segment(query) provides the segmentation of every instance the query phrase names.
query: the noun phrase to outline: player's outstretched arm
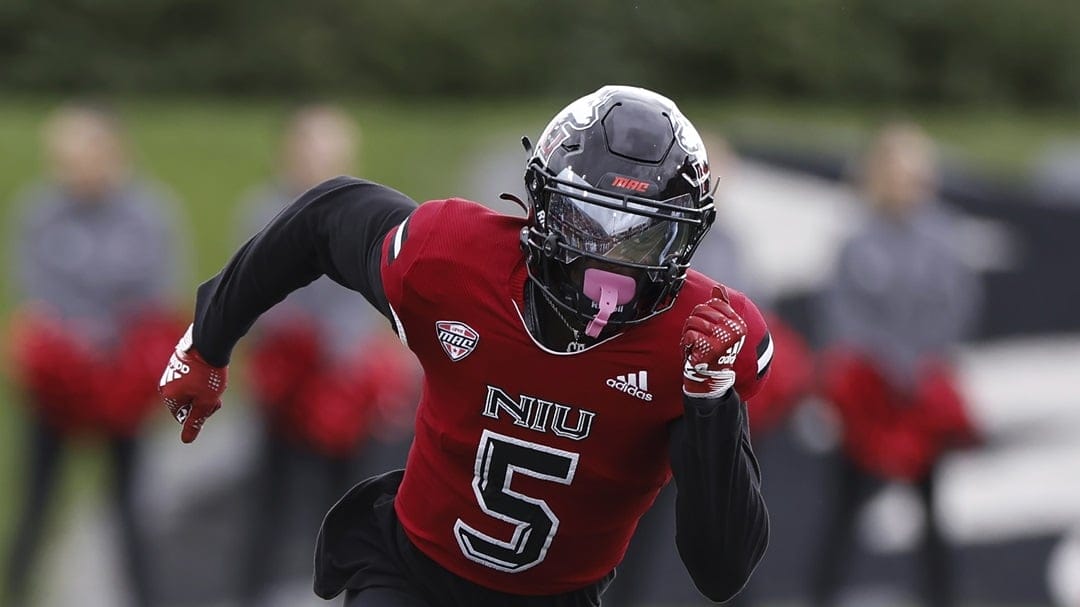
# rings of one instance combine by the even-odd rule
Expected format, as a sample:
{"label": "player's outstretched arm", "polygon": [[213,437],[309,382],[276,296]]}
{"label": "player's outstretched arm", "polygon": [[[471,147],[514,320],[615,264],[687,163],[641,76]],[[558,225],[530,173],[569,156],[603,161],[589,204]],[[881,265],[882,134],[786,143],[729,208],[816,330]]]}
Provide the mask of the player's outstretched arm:
{"label": "player's outstretched arm", "polygon": [[194,324],[177,346],[158,388],[175,418],[183,424],[182,441],[193,442],[207,418],[220,407],[220,397],[226,386],[227,367],[233,347],[261,314],[284,299],[287,295],[324,275],[360,293],[386,316],[391,316],[379,273],[383,238],[418,206],[409,197],[377,183],[339,176],[309,190],[275,217],[264,229],[242,246],[220,273],[198,288]]}
{"label": "player's outstretched arm", "polygon": [[682,342],[685,357],[684,376],[685,416],[671,425],[671,466],[677,490],[676,521],[676,543],[683,562],[699,590],[712,601],[727,601],[741,590],[765,551],[769,533],[768,515],[760,489],[760,471],[749,442],[746,407],[735,389],[737,360],[747,339],[747,324],[733,308],[723,287],[718,287],[709,301],[696,307],[684,326]]}

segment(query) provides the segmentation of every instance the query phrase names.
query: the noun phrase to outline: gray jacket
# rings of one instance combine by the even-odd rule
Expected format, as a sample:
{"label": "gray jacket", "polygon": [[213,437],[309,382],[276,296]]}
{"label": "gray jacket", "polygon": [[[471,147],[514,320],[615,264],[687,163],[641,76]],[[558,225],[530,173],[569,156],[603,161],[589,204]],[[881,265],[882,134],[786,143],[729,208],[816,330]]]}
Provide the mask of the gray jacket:
{"label": "gray jacket", "polygon": [[102,203],[82,203],[74,200],[57,186],[46,184],[33,189],[20,200],[25,210],[14,239],[17,249],[14,254],[17,298],[32,305],[43,305],[67,321],[86,338],[99,347],[109,347],[118,340],[125,318],[147,306],[168,304],[185,267],[183,256],[177,253],[177,223],[163,196],[148,183],[131,182],[119,189]]}
{"label": "gray jacket", "polygon": [[920,363],[928,357],[946,357],[950,348],[973,326],[980,298],[980,287],[972,272],[962,264],[956,251],[955,230],[951,218],[938,206],[929,203],[907,220],[896,220],[876,215],[870,216],[842,248],[834,275],[824,294],[820,326],[826,343],[853,347],[873,357],[895,385],[909,385],[916,377]]}

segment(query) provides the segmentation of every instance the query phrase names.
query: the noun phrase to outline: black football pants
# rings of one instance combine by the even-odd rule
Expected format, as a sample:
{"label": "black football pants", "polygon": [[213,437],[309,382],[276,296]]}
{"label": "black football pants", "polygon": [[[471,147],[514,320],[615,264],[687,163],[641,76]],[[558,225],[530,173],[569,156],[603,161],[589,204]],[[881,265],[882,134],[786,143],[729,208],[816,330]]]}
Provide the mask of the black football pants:
{"label": "black football pants", "polygon": [[406,536],[395,513],[394,500],[403,471],[395,471],[365,480],[348,492],[331,510],[324,521],[316,547],[315,591],[320,597],[331,598],[344,589],[346,607],[598,607],[600,596],[611,581],[612,574],[590,587],[557,595],[543,596],[510,595],[485,588],[457,576],[426,557]]}

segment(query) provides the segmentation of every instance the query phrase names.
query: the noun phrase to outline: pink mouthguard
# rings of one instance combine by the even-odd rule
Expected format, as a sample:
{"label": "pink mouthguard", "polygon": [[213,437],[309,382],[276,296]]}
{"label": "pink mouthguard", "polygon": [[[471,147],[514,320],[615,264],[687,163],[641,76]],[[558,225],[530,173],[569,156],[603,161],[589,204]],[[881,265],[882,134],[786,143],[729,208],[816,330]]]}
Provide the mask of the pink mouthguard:
{"label": "pink mouthguard", "polygon": [[584,279],[584,294],[599,305],[599,312],[588,324],[585,331],[586,335],[593,338],[597,337],[606,325],[611,315],[618,305],[626,304],[632,300],[636,292],[636,281],[630,277],[594,268],[590,268],[585,270]]}

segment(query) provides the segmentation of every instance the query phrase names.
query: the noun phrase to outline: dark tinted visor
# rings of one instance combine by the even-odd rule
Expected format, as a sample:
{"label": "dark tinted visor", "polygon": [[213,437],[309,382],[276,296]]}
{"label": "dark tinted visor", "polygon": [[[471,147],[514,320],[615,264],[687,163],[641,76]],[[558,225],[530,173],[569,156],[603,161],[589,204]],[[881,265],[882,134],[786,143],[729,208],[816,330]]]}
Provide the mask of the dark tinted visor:
{"label": "dark tinted visor", "polygon": [[[645,204],[574,188],[561,184],[550,193],[547,221],[552,229],[558,232],[567,246],[612,261],[654,266],[661,266],[684,251],[690,239],[693,227],[690,223],[671,220],[663,217],[686,217],[687,215],[670,208],[661,209]],[[666,205],[691,209],[693,202],[689,193],[661,202]],[[565,181],[580,181],[580,177],[564,172],[558,177]],[[562,260],[569,263],[581,255],[573,251],[564,251],[566,258]]]}

